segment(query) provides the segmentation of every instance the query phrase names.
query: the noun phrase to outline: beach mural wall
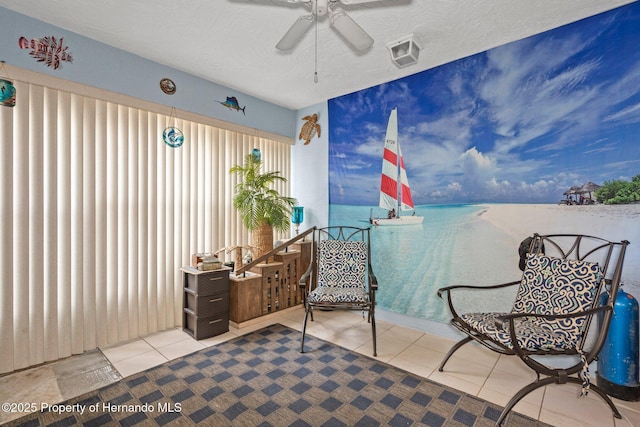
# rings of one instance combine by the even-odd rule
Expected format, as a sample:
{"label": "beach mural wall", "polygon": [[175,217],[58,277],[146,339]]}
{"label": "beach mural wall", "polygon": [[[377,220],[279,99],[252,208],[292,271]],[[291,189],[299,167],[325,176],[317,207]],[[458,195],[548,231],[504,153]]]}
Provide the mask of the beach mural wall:
{"label": "beach mural wall", "polygon": [[[631,242],[625,264],[623,279],[625,290],[640,300],[640,204],[631,202],[640,199],[640,48],[640,3],[636,3],[388,83],[329,100],[329,147],[330,225],[369,226],[371,217],[384,216],[378,206],[386,126],[392,109],[397,108],[398,137],[417,216],[424,217],[423,224],[396,226],[371,225],[374,264],[380,284],[378,306],[385,310],[438,321],[448,321],[448,310],[436,294],[436,288],[453,284],[494,284],[519,279],[517,244],[532,233],[582,233]],[[507,309],[514,295],[500,295],[482,303],[493,309]],[[595,189],[600,185],[610,190],[597,201]],[[469,300],[471,306],[481,302]]]}

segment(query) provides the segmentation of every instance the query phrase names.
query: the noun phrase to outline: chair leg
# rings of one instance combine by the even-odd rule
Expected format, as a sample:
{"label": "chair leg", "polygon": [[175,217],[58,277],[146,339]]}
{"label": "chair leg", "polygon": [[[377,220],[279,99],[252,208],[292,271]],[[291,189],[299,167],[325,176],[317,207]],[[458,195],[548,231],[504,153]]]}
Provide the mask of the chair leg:
{"label": "chair leg", "polygon": [[[622,416],[613,402],[607,394],[600,388],[595,384],[592,383],[590,386],[590,391],[592,391],[599,395],[609,406],[613,413],[616,418],[621,419]],[[567,382],[575,383],[581,385],[582,381],[580,378],[568,377]]]}
{"label": "chair leg", "polygon": [[473,340],[471,337],[468,336],[456,343],[449,351],[445,356],[438,368],[438,372],[442,372],[445,364],[447,363],[450,358],[459,348]]}
{"label": "chair leg", "polygon": [[373,348],[373,356],[377,358],[377,350],[376,333],[375,318],[374,311],[372,308],[369,312],[369,316],[371,323],[372,328]]}
{"label": "chair leg", "polygon": [[[498,419],[495,425],[499,427],[509,413],[518,402],[528,394],[539,388],[550,384],[557,383],[555,377],[547,377],[540,380],[537,380],[525,386],[516,393],[507,404]],[[615,405],[606,393],[604,393],[596,384],[591,384],[590,389],[598,394],[610,407],[615,417],[621,420],[622,416]],[[565,380],[569,383],[582,384],[582,380],[574,377],[569,377]]]}
{"label": "chair leg", "polygon": [[[306,329],[307,322],[309,315],[310,309],[309,307],[305,307],[305,314],[303,322],[301,340],[301,347],[300,352],[304,354],[304,341]],[[313,317],[312,313],[311,316]]]}
{"label": "chair leg", "polygon": [[500,427],[502,423],[508,414],[517,403],[528,394],[537,389],[546,385],[550,384],[555,383],[555,379],[551,377],[548,377],[541,380],[537,380],[529,384],[522,388],[512,397],[503,410],[495,424],[496,427]]}

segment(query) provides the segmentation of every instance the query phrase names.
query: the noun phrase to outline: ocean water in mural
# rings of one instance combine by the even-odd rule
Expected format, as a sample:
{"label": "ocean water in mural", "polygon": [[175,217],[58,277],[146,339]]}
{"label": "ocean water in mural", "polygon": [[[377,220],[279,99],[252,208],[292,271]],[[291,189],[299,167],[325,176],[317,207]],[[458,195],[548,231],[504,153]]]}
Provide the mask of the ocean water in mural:
{"label": "ocean water in mural", "polygon": [[[396,227],[375,226],[368,223],[371,206],[330,205],[330,225],[371,226],[372,265],[379,283],[379,290],[376,296],[379,308],[404,315],[446,323],[450,317],[444,301],[437,296],[437,288],[453,285],[491,285],[519,280],[522,274],[518,267],[519,256],[517,249],[522,240],[536,232],[543,234],[564,233],[592,234],[615,240],[627,239],[632,242],[627,253],[627,261],[623,270],[623,282],[625,291],[635,296],[640,296],[640,263],[636,263],[637,253],[632,250],[633,242],[640,242],[640,228],[636,225],[640,217],[640,204],[573,206],[558,204],[487,204],[425,205],[416,207],[416,214],[424,217],[424,224]],[[517,290],[515,286],[507,290],[476,293],[459,293],[461,300],[455,303],[465,311],[509,311]]]}
{"label": "ocean water in mural", "polygon": [[[379,290],[376,296],[379,308],[403,314],[444,322],[450,318],[445,302],[436,295],[437,288],[455,284],[493,284],[517,279],[519,274],[517,248],[518,241],[481,218],[487,207],[480,205],[446,205],[442,206],[416,206],[416,214],[425,216],[425,224],[396,227],[372,227],[372,261],[379,284]],[[334,225],[369,226],[368,220],[371,207],[365,206],[330,205],[330,223]],[[514,295],[508,292],[500,296],[493,294],[487,302],[508,309]]]}

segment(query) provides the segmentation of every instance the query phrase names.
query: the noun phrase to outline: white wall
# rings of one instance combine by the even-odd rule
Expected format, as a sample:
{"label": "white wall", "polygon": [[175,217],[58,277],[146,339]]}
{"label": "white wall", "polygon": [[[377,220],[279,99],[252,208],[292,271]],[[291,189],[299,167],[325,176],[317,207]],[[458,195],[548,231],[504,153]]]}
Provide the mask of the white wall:
{"label": "white wall", "polygon": [[[329,127],[328,120],[328,103],[324,102],[298,111],[295,137],[296,142],[292,149],[292,196],[298,198],[298,204],[304,207],[304,221],[300,229],[305,230],[313,226],[325,227],[329,225],[329,197],[328,174],[329,161],[328,132]],[[304,141],[298,139],[300,130],[304,123],[303,117],[314,114],[318,114],[318,122],[321,128],[321,136],[312,138],[308,145],[304,145]]]}

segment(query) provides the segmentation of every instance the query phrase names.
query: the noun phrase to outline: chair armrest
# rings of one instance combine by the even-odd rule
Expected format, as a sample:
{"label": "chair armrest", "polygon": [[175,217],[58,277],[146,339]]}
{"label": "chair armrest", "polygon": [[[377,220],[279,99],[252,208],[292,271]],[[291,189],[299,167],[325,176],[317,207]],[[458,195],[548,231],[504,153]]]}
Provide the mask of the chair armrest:
{"label": "chair armrest", "polygon": [[463,285],[455,285],[438,289],[436,294],[441,298],[443,298],[443,294],[447,294],[447,303],[452,314],[454,319],[459,317],[458,313],[454,307],[452,297],[451,298],[452,293],[451,291],[460,289],[477,290],[487,290],[503,288],[515,285],[520,283],[520,280],[516,281],[495,285],[485,286]]}
{"label": "chair armrest", "polygon": [[600,306],[586,310],[565,314],[551,314],[523,313],[511,313],[495,317],[495,326],[502,330],[505,330],[505,323],[506,323],[519,318],[530,317],[542,318],[551,321],[559,319],[566,319],[591,315],[613,309],[609,306]]}
{"label": "chair armrest", "polygon": [[378,287],[378,283],[377,278],[374,273],[371,265],[369,263],[368,270],[370,287],[374,292],[377,291]]}
{"label": "chair armrest", "polygon": [[450,293],[450,291],[459,289],[480,290],[484,290],[497,289],[511,286],[522,283],[518,280],[510,282],[494,285],[487,286],[467,285],[455,285],[447,287],[439,288],[437,291],[437,295],[442,299],[442,294],[446,293]]}
{"label": "chair armrest", "polygon": [[300,278],[299,281],[299,287],[303,289],[303,290],[306,288],[308,280],[313,270],[314,266],[314,262],[311,262],[308,267],[307,269]]}

